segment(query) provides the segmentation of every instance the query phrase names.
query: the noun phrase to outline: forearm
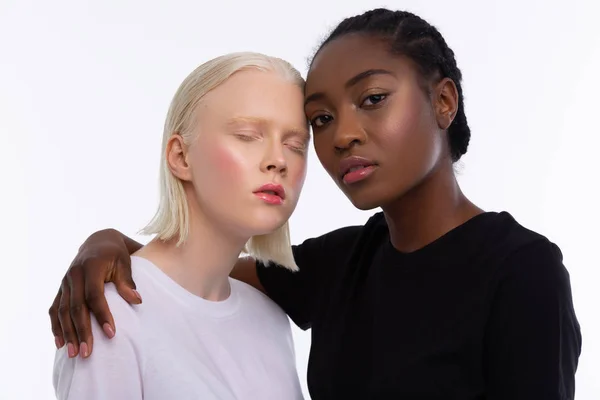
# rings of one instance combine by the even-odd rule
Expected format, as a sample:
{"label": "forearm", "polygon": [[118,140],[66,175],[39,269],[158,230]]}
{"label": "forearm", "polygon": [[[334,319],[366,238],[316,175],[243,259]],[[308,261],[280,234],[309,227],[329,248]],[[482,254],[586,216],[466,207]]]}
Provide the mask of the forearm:
{"label": "forearm", "polygon": [[257,274],[256,267],[256,260],[251,257],[245,257],[243,258],[239,258],[232,271],[229,276],[232,278],[241,281],[257,289],[264,293],[266,293],[265,289],[260,282]]}
{"label": "forearm", "polygon": [[109,228],[93,233],[83,244],[79,249],[80,253],[84,252],[88,247],[95,248],[105,243],[117,244],[121,242],[126,246],[127,250],[130,255],[136,252],[143,247],[143,245],[130,238],[119,231],[115,229]]}
{"label": "forearm", "polygon": [[136,252],[141,249],[143,245],[139,243],[125,235],[119,232],[117,232],[121,235],[130,255]]}

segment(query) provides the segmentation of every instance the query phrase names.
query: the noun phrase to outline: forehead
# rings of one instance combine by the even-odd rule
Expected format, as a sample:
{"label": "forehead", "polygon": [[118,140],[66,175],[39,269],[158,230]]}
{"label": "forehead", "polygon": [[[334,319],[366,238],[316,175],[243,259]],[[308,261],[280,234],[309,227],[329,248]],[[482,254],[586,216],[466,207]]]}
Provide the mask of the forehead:
{"label": "forehead", "polygon": [[393,55],[390,51],[388,42],[378,37],[361,34],[349,34],[333,40],[323,47],[314,58],[307,76],[306,93],[309,94],[314,91],[319,91],[328,84],[344,81],[344,82],[362,72],[373,69],[379,69],[397,72],[412,72],[412,65],[405,57]]}
{"label": "forehead", "polygon": [[303,99],[302,90],[298,85],[284,78],[273,72],[254,70],[249,69],[240,71],[234,74],[218,87],[209,92],[202,100],[199,106],[199,110],[202,115],[202,119],[221,120],[229,120],[233,118],[244,118],[269,121],[274,124],[302,126],[306,123],[302,103]]}

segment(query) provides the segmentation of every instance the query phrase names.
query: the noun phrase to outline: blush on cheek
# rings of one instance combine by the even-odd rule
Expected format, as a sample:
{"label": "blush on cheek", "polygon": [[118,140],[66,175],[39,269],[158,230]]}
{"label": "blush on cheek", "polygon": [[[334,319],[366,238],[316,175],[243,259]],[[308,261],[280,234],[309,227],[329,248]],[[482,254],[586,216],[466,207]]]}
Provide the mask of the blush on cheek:
{"label": "blush on cheek", "polygon": [[298,193],[300,192],[304,183],[306,175],[307,170],[306,165],[306,160],[302,163],[294,164],[289,166],[289,179],[291,187]]}
{"label": "blush on cheek", "polygon": [[218,171],[219,175],[236,176],[240,176],[241,172],[247,169],[247,164],[240,153],[225,145],[220,145],[214,147],[210,153],[211,155],[212,167]]}

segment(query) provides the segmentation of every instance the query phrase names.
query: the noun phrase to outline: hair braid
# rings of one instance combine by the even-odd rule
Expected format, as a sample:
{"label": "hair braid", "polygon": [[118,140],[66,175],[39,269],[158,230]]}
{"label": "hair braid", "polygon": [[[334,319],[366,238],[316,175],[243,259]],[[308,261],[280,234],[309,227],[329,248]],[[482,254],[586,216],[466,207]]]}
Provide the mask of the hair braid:
{"label": "hair braid", "polygon": [[459,97],[457,114],[448,129],[449,145],[452,159],[455,163],[466,153],[471,135],[464,109],[464,99],[461,82],[462,74],[456,63],[454,52],[449,47],[440,32],[433,26],[418,16],[406,11],[393,11],[386,9],[381,8],[371,10],[359,15],[345,19],[336,27],[321,45],[317,53],[328,43],[335,39],[348,34],[361,33],[378,36],[389,42],[391,53],[405,56],[413,60],[418,66],[423,77],[431,78],[437,74],[442,78],[450,78],[456,85]]}

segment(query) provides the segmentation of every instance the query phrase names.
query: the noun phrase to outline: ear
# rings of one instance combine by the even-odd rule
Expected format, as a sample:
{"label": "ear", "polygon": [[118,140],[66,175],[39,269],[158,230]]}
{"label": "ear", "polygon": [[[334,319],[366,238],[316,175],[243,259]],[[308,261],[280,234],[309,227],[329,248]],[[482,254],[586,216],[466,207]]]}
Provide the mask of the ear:
{"label": "ear", "polygon": [[434,109],[435,109],[437,122],[440,129],[445,130],[450,126],[454,119],[458,110],[458,102],[459,98],[458,91],[454,82],[449,78],[444,78],[435,86]]}
{"label": "ear", "polygon": [[185,146],[182,136],[178,134],[175,134],[170,137],[166,147],[166,160],[168,168],[174,176],[183,181],[190,181],[192,177],[191,168],[187,160],[187,146]]}

